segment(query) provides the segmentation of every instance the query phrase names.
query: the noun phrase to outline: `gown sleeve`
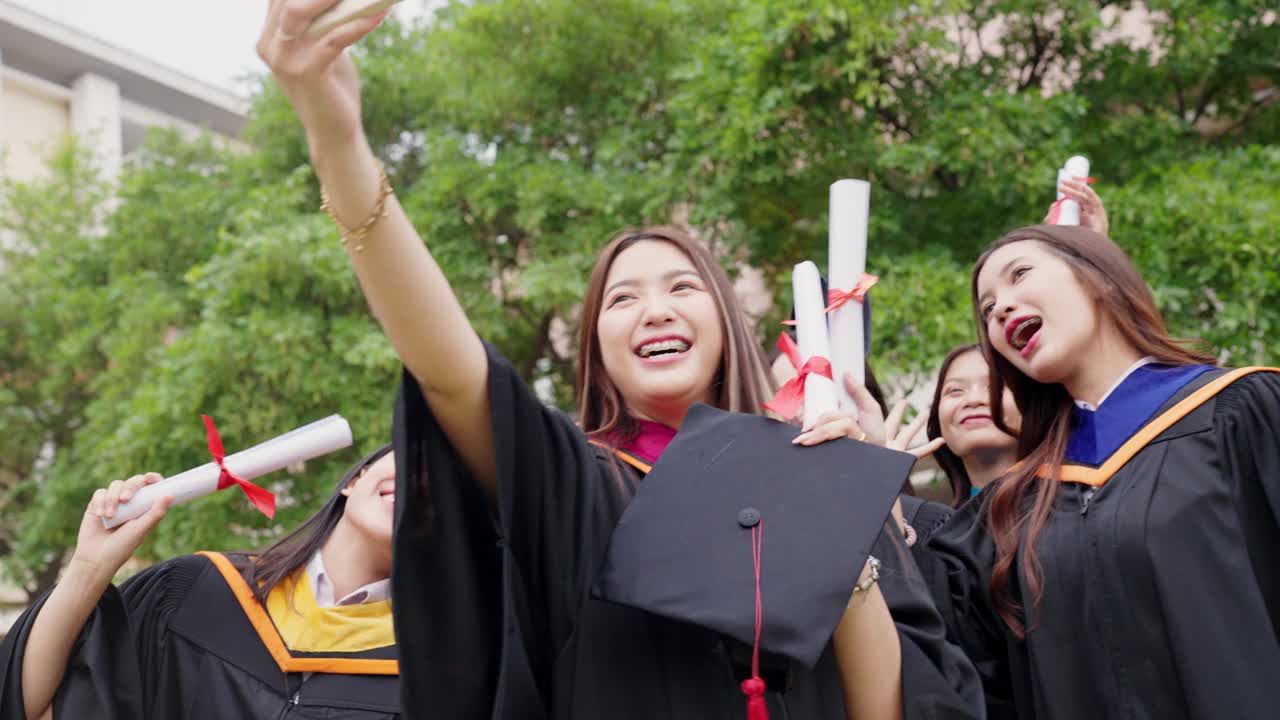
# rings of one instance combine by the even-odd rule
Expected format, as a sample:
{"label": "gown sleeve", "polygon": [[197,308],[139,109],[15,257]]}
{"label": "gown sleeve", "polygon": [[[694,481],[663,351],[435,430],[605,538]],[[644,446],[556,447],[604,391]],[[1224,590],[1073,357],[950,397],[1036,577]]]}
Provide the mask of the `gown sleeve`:
{"label": "gown sleeve", "polygon": [[1225,470],[1231,481],[1256,582],[1266,604],[1274,628],[1280,628],[1280,565],[1275,562],[1275,548],[1280,539],[1280,438],[1276,434],[1280,424],[1280,372],[1257,372],[1240,379],[1222,391],[1217,401],[1214,423],[1217,447]]}
{"label": "gown sleeve", "polygon": [[413,708],[430,708],[437,717],[539,716],[537,696],[545,697],[553,658],[571,635],[578,610],[589,595],[591,577],[605,549],[609,531],[625,503],[622,476],[602,460],[569,416],[543,405],[500,353],[487,344],[489,400],[496,456],[498,503],[490,504],[433,417],[414,378],[405,371],[397,401],[394,441],[397,457],[397,490],[393,598],[403,674],[424,681],[401,684],[406,717],[413,717]]}
{"label": "gown sleeve", "polygon": [[1222,391],[1218,400],[1215,424],[1218,435],[1218,444],[1229,470],[1245,491],[1256,491],[1269,510],[1271,521],[1280,524],[1280,441],[1275,433],[1280,426],[1280,372],[1259,372],[1240,379]]}
{"label": "gown sleeve", "polygon": [[982,691],[975,668],[961,649],[948,640],[947,629],[932,599],[930,590],[891,515],[871,552],[882,564],[879,585],[898,632],[900,644],[905,720],[922,718],[958,720],[984,717]]}
{"label": "gown sleeve", "polygon": [[[54,698],[54,720],[91,717],[107,720],[135,720],[149,717],[145,699],[157,697],[154,682],[162,675],[156,665],[168,620],[202,560],[195,558],[180,558],[153,566],[135,575],[119,587],[109,586],[88,620],[72,650],[64,679]],[[22,720],[26,717],[23,703],[21,682],[23,657],[33,624],[47,598],[47,593],[18,619],[0,647],[0,720]]]}
{"label": "gown sleeve", "polygon": [[945,627],[947,638],[959,647],[974,665],[980,681],[989,718],[1016,718],[1007,644],[1003,622],[993,608],[988,588],[996,550],[982,519],[981,510],[985,500],[966,503],[924,539],[924,549],[914,554]]}

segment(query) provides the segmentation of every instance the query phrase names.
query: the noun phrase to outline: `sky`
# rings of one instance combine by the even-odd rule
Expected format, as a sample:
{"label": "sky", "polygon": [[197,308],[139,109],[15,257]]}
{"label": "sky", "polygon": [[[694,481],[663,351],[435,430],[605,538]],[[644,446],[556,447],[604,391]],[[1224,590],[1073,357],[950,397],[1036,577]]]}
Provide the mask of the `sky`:
{"label": "sky", "polygon": [[[245,96],[249,86],[242,80],[248,74],[265,72],[266,68],[257,57],[254,48],[267,5],[267,0],[9,0],[18,5],[223,89]],[[424,7],[440,3],[427,0],[404,0],[395,11],[405,17],[425,12]]]}

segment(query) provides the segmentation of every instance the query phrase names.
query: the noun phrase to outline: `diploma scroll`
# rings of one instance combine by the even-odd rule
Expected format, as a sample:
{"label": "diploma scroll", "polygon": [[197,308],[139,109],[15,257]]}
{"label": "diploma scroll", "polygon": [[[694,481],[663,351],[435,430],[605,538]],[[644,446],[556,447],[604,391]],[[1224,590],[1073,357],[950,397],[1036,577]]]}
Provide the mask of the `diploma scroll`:
{"label": "diploma scroll", "polygon": [[[225,458],[225,464],[228,470],[246,480],[251,480],[295,464],[351,446],[353,442],[352,432],[346,420],[337,415],[332,415]],[[221,470],[216,463],[211,462],[170,477],[140,489],[129,501],[118,506],[113,517],[101,519],[105,528],[111,528],[144,514],[159,497],[172,496],[176,505],[208,495],[218,490]]]}
{"label": "diploma scroll", "polygon": [[[1052,219],[1053,224],[1062,225],[1079,226],[1081,209],[1075,200],[1066,197],[1059,191],[1057,195],[1057,208],[1056,217]],[[1059,170],[1057,182],[1059,186],[1064,180],[1089,177],[1090,165],[1088,159],[1081,156],[1074,156],[1069,158],[1064,167]]]}
{"label": "diploma scroll", "polygon": [[[833,291],[848,292],[856,288],[861,281],[866,268],[870,183],[863,180],[843,179],[831,184],[829,194],[829,286]],[[841,408],[856,415],[858,407],[844,384],[845,372],[850,373],[859,384],[865,384],[864,318],[861,303],[850,300],[832,311],[828,319],[830,346],[834,383]]]}
{"label": "diploma scroll", "polygon": [[[798,344],[802,361],[806,365],[814,356],[830,360],[830,347],[825,309],[825,298],[822,292],[820,274],[816,265],[809,260],[796,265],[793,270],[793,290]],[[835,384],[832,379],[811,371],[805,378],[803,423],[805,427],[812,427],[822,414],[837,410],[838,406]]]}

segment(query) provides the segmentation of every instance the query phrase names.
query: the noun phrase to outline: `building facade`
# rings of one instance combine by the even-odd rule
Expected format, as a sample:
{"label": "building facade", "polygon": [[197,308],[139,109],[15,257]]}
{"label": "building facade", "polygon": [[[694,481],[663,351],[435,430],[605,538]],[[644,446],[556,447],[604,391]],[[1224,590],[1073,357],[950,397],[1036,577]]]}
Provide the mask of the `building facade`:
{"label": "building facade", "polygon": [[128,156],[142,144],[148,129],[155,127],[175,127],[194,133],[201,129],[235,141],[245,124],[247,103],[244,99],[16,5],[0,0],[0,174],[20,181],[40,175],[49,152],[70,134],[91,148],[100,167],[109,178],[117,175]]}

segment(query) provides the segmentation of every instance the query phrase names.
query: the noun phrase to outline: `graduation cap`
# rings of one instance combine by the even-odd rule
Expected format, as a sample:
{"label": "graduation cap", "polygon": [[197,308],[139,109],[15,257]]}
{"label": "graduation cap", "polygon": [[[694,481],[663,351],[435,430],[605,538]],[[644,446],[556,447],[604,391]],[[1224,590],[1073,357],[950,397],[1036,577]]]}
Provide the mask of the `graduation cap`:
{"label": "graduation cap", "polygon": [[811,448],[791,444],[799,428],[763,417],[723,411],[697,403],[689,410],[681,429],[638,488],[613,533],[594,592],[603,599],[714,630],[756,648],[814,666],[843,615],[862,568],[915,459],[908,454],[850,440],[835,440]]}

